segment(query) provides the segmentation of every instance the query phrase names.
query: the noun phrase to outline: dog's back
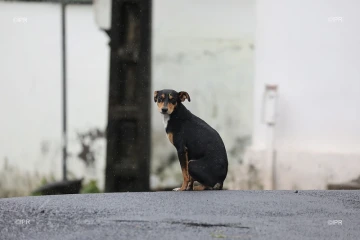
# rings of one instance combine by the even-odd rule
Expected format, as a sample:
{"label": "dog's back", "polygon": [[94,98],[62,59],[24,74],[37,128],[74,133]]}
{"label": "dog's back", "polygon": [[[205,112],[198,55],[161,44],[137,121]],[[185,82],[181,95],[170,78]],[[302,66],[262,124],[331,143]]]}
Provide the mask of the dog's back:
{"label": "dog's back", "polygon": [[[228,162],[226,150],[224,143],[218,132],[209,125],[203,120],[190,112],[182,103],[181,106],[178,106],[183,118],[171,118],[168,123],[167,130],[172,131],[174,136],[179,135],[183,138],[184,144],[187,150],[188,158],[189,162],[194,164],[196,159],[198,165],[202,165],[196,170],[207,172],[206,177],[202,176],[207,180],[202,183],[209,186],[213,186],[218,183],[222,185],[227,175],[228,166]],[[192,176],[198,174],[193,172]]]}
{"label": "dog's back", "polygon": [[205,156],[210,155],[218,165],[219,164],[227,165],[227,156],[225,146],[222,139],[217,131],[200,118],[192,114],[193,116],[189,122],[184,122],[184,129],[185,133],[184,136],[186,140],[186,146],[189,152],[189,159],[198,159]]}

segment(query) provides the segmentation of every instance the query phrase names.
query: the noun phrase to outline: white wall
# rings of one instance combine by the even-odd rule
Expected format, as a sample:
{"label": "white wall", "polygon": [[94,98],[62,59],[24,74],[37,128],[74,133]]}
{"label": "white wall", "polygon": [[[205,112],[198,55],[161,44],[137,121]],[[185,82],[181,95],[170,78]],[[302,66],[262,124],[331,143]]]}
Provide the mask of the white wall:
{"label": "white wall", "polygon": [[[0,27],[2,34],[0,41],[0,64],[1,68],[0,75],[0,94],[1,98],[0,105],[1,112],[0,125],[0,159],[8,158],[11,164],[21,164],[24,168],[33,169],[40,169],[47,167],[37,161],[41,159],[41,147],[42,141],[48,141],[55,145],[59,145],[61,132],[60,123],[61,112],[59,108],[61,99],[60,51],[60,31],[54,31],[60,24],[59,14],[60,8],[51,4],[46,5],[18,3],[15,4],[0,2]],[[27,18],[27,23],[14,23],[13,18],[18,16]],[[59,162],[57,156],[49,156],[48,164]],[[55,63],[58,58],[58,64]],[[34,34],[36,32],[41,34]]]}
{"label": "white wall", "polygon": [[[52,174],[59,179],[61,175],[61,119],[62,115],[61,104],[61,31],[60,4],[40,3],[0,2],[0,29],[2,33],[0,40],[0,94],[1,98],[0,105],[1,112],[0,125],[0,167],[5,161],[11,166],[18,168],[23,175],[27,172],[43,174]],[[77,157],[80,147],[76,132],[87,130],[94,127],[104,129],[106,125],[108,84],[109,49],[107,45],[108,41],[106,34],[98,29],[94,22],[92,6],[83,6],[69,5],[67,9],[68,105],[69,159],[69,170],[80,178],[84,173],[84,164]],[[14,22],[14,18],[25,17],[27,22]],[[100,174],[105,162],[100,160],[99,166]],[[104,141],[99,146],[104,152]],[[104,180],[99,178],[101,185]]]}
{"label": "white wall", "polygon": [[[275,145],[278,152],[278,179],[280,188],[290,188],[294,185],[306,188],[324,188],[328,181],[347,181],[360,175],[360,73],[359,65],[360,47],[360,2],[356,0],[336,1],[338,0],[300,1],[274,0],[273,1],[259,0],[256,8],[257,20],[256,43],[256,66],[255,75],[253,151],[267,148],[267,135],[266,126],[261,123],[260,114],[264,84],[278,84],[279,88],[278,116],[275,131]],[[342,17],[342,21],[332,22],[330,17]],[[305,178],[310,179],[307,184],[303,183]],[[308,172],[314,172],[309,178]]]}
{"label": "white wall", "polygon": [[[360,151],[360,126],[359,122],[360,114],[360,71],[359,67],[360,59],[360,29],[358,25],[360,21],[360,2],[355,0],[339,1],[335,0],[317,1],[297,1],[276,0],[272,1],[258,1],[257,8],[257,38],[255,92],[255,109],[260,109],[264,83],[279,84],[279,92],[278,125],[276,129],[276,140],[278,148],[293,148],[305,150],[348,152]],[[255,111],[254,144],[260,146],[264,145],[265,134],[264,127],[260,122],[260,111]],[[339,16],[343,18],[343,22],[329,22],[328,17]]]}

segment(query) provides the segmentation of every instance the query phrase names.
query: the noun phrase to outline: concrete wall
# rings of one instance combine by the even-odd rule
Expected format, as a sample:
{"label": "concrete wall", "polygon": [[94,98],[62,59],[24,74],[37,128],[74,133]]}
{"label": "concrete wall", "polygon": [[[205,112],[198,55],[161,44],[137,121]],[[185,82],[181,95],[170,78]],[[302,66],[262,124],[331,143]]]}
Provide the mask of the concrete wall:
{"label": "concrete wall", "polygon": [[[17,3],[0,2],[0,29],[2,33],[0,40],[0,70],[0,107],[1,111],[0,126],[0,174],[3,185],[18,188],[15,179],[25,178],[28,183],[34,178],[36,183],[43,176],[48,177],[52,175],[57,179],[61,179],[61,48],[61,27],[60,8],[59,4],[43,3]],[[80,177],[87,173],[85,165],[77,156],[81,149],[80,141],[77,136],[77,132],[86,132],[93,128],[105,129],[107,109],[109,50],[107,45],[108,41],[106,34],[98,29],[94,22],[92,6],[69,5],[67,9],[68,98],[69,162],[70,177],[74,175]],[[101,186],[104,180],[103,174],[105,142],[103,138],[96,145],[99,161],[96,173],[89,173],[99,179]],[[34,182],[23,194],[35,186]],[[23,17],[27,21],[19,21]],[[5,177],[6,174],[13,177]]]}
{"label": "concrete wall", "polygon": [[[250,140],[252,121],[252,95],[255,19],[255,3],[251,1],[237,1],[233,0],[221,1],[179,1],[155,0],[153,8],[153,90],[164,88],[171,88],[188,91],[193,101],[185,106],[218,129],[223,138],[228,149],[231,165],[241,162],[244,147]],[[4,187],[14,186],[14,179],[32,183],[21,191],[25,194],[38,183],[42,177],[52,175],[59,180],[61,176],[61,53],[60,5],[48,3],[17,3],[0,2],[0,29],[3,34],[0,39],[0,94],[1,98],[0,107],[2,114],[0,121],[0,177]],[[104,181],[105,151],[105,139],[100,137],[93,143],[92,149],[96,156],[95,169],[89,169],[77,155],[83,150],[77,133],[85,134],[96,129],[104,131],[107,120],[107,106],[109,58],[108,37],[95,24],[92,6],[69,5],[67,10],[68,102],[69,146],[69,172],[78,177],[97,178],[102,188]],[[181,171],[177,160],[171,161],[175,151],[165,136],[160,117],[157,112],[154,105],[152,118],[153,134],[152,169],[152,187],[175,186],[181,183]],[[233,176],[238,173],[230,173],[229,182]],[[88,144],[89,139],[83,141]]]}
{"label": "concrete wall", "polygon": [[[360,29],[358,25],[360,21],[360,2],[355,0],[338,1],[334,0],[313,1],[259,0],[256,7],[257,16],[255,77],[253,146],[248,151],[249,156],[247,160],[258,166],[266,177],[269,169],[263,169],[266,164],[266,155],[263,151],[268,148],[268,133],[266,125],[261,123],[261,114],[262,96],[265,84],[277,84],[279,88],[279,95],[277,113],[277,123],[274,134],[275,146],[277,153],[277,188],[282,189],[300,188],[307,189],[324,189],[328,182],[337,182],[350,180],[360,175],[360,80],[359,60],[360,50]],[[264,179],[266,185],[269,179]]]}

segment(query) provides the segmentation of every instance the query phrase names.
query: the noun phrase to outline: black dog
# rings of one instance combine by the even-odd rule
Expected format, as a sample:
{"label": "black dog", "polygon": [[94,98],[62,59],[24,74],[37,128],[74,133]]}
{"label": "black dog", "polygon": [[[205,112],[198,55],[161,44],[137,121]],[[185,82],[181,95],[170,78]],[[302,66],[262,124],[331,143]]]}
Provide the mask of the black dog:
{"label": "black dog", "polygon": [[157,104],[158,108],[164,119],[164,124],[165,130],[170,141],[176,148],[182,171],[184,181],[181,187],[173,189],[176,191],[193,190],[193,184],[195,180],[203,185],[197,190],[221,190],[225,179],[227,175],[228,163],[226,150],[223,142],[218,132],[201,119],[191,113],[182,103],[186,98],[190,103],[190,97],[188,93],[183,91],[179,92],[166,89],[154,92],[154,100]]}

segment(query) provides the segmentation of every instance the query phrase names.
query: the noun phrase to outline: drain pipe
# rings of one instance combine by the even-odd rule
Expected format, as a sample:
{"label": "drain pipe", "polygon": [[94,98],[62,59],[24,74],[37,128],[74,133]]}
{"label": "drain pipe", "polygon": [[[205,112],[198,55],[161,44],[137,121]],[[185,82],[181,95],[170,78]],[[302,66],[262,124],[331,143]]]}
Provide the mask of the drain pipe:
{"label": "drain pipe", "polygon": [[275,133],[276,115],[278,92],[278,85],[265,85],[265,90],[263,95],[262,114],[262,121],[266,126],[267,145],[266,156],[266,161],[265,168],[268,176],[265,181],[264,190],[276,190],[277,186],[276,185],[276,161],[275,138]]}

